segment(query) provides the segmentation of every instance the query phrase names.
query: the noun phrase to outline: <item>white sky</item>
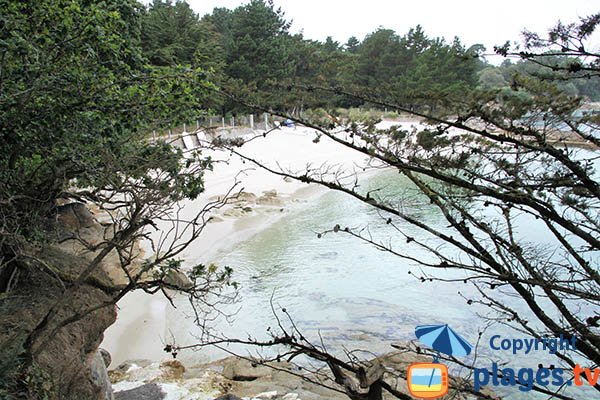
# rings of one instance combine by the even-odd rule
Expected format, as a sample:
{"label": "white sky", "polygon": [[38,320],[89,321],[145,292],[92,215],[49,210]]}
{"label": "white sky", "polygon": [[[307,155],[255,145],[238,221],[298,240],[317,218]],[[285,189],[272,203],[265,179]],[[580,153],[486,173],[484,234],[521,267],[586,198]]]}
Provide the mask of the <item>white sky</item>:
{"label": "white sky", "polygon": [[[493,46],[510,41],[519,40],[521,31],[525,28],[543,34],[559,20],[565,23],[575,22],[578,18],[600,11],[600,2],[596,0],[412,0],[370,0],[366,1],[338,0],[274,0],[276,6],[281,7],[287,20],[293,20],[291,31],[295,33],[302,31],[306,38],[322,40],[329,36],[343,44],[352,34],[362,40],[364,36],[381,26],[395,30],[399,34],[404,34],[412,27],[420,23],[429,37],[444,37],[449,42],[457,35],[466,46],[478,43],[484,44],[490,54],[493,50]],[[231,9],[248,2],[240,0],[187,0],[192,8],[201,15],[211,12],[214,7],[225,7]],[[593,40],[595,50],[600,47],[598,31]]]}

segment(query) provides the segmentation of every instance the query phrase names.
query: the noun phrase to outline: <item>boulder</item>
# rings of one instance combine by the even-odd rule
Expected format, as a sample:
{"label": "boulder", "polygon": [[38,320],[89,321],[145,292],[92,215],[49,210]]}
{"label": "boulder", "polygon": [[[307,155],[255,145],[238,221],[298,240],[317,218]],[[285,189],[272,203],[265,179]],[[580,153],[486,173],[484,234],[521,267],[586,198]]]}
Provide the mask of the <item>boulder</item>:
{"label": "boulder", "polygon": [[260,393],[254,396],[254,398],[262,400],[272,400],[277,398],[278,396],[278,392],[276,391],[268,391],[270,392],[266,392]]}
{"label": "boulder", "polygon": [[104,363],[107,369],[109,367],[112,361],[112,358],[110,353],[106,350],[102,348],[100,348],[99,351],[103,359]]}
{"label": "boulder", "polygon": [[132,389],[120,391],[115,393],[115,400],[163,400],[166,396],[162,389],[158,384],[154,383],[148,383]]}
{"label": "boulder", "polygon": [[56,221],[61,228],[67,231],[75,232],[82,228],[88,228],[94,226],[96,223],[93,216],[86,206],[86,204],[74,202],[58,206],[56,210]]}
{"label": "boulder", "polygon": [[100,393],[98,398],[102,400],[114,400],[112,386],[108,376],[106,364],[101,351],[99,349],[94,357],[90,366],[90,374],[92,382],[100,389]]}
{"label": "boulder", "polygon": [[236,197],[236,201],[245,202],[252,203],[250,202],[255,202],[257,198],[256,194],[249,192],[240,192]]}
{"label": "boulder", "polygon": [[278,196],[278,192],[274,189],[272,190],[264,191],[262,196],[257,199],[256,202],[257,204],[262,205],[275,206],[279,206],[283,204],[283,202]]}
{"label": "boulder", "polygon": [[169,360],[163,361],[160,365],[160,370],[162,373],[162,379],[168,381],[181,380],[185,371],[185,368],[182,363],[178,360]]}
{"label": "boulder", "polygon": [[[103,304],[110,304],[112,297],[96,287],[85,283],[65,289],[64,285],[56,279],[50,279],[47,272],[33,265],[26,270],[26,279],[19,279],[12,289],[11,294],[4,299],[2,305],[5,311],[0,314],[0,345],[4,350],[16,345],[23,346],[28,335],[32,334],[31,348],[38,349],[32,362],[35,366],[28,370],[25,379],[32,380],[30,398],[43,397],[49,391],[54,398],[69,399],[75,398],[98,399],[110,399],[110,392],[107,388],[104,360],[97,350],[102,340],[103,333],[116,319],[116,311],[114,306],[97,307]],[[54,267],[61,274],[68,277],[77,276],[87,265],[82,258],[63,251],[55,246],[48,245],[27,249],[33,256]],[[99,282],[107,281],[100,271],[95,271],[91,278]],[[55,315],[44,325],[37,325],[51,312]],[[64,326],[60,323],[77,315],[82,317]]]}
{"label": "boulder", "polygon": [[274,370],[266,366],[257,364],[241,358],[232,358],[224,365],[223,372],[223,376],[228,379],[236,381],[252,381],[262,377],[270,376]]}

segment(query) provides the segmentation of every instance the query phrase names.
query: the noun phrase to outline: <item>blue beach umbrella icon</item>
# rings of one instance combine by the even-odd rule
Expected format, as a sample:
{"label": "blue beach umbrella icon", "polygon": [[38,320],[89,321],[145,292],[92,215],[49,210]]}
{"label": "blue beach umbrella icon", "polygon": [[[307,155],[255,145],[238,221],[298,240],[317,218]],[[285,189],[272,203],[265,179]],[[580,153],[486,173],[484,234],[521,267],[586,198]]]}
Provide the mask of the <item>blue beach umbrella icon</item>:
{"label": "blue beach umbrella icon", "polygon": [[[446,324],[443,325],[425,325],[417,326],[415,330],[415,334],[422,343],[430,347],[438,353],[438,357],[434,357],[433,363],[438,362],[440,352],[452,356],[467,356],[472,350],[472,345],[469,343]],[[435,370],[432,370],[428,386],[431,386]]]}
{"label": "blue beach umbrella icon", "polygon": [[442,325],[425,325],[417,326],[414,333],[421,342],[439,353],[442,353],[453,356],[468,356],[472,350],[472,345],[470,344],[463,338],[446,324]]}

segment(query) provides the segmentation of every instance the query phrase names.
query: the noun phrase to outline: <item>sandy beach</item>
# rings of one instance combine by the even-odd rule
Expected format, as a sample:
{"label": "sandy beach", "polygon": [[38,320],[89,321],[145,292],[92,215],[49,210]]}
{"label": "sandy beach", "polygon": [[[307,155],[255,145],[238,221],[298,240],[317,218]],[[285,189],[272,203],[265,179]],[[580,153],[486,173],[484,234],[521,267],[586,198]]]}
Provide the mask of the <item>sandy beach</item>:
{"label": "sandy beach", "polygon": [[[191,216],[208,202],[228,192],[237,181],[236,191],[243,191],[252,203],[232,204],[216,212],[214,222],[209,222],[200,238],[186,250],[183,256],[187,265],[210,264],[220,255],[228,251],[285,216],[300,209],[316,196],[322,195],[326,191],[321,187],[284,179],[228,153],[221,151],[207,151],[202,153],[217,160],[213,171],[207,172],[205,179],[207,189],[199,198],[184,205],[182,215]],[[163,296],[136,291],[128,295],[119,302],[118,320],[106,332],[102,346],[112,354],[111,369],[127,360],[144,359],[156,361],[167,357],[163,351],[164,343],[170,336],[166,316],[176,312]],[[318,168],[326,164],[340,169],[361,171],[368,160],[362,155],[322,137],[318,143],[314,143],[315,132],[306,127],[279,129],[249,142],[239,150],[242,154],[276,169],[288,169],[295,172]]]}

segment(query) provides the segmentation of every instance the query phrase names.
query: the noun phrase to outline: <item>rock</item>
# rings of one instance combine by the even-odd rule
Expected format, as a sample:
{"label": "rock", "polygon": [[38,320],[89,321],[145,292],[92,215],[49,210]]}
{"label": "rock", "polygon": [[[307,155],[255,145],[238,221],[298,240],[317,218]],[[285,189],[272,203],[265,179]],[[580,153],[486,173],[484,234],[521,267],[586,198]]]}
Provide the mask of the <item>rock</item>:
{"label": "rock", "polygon": [[121,364],[117,369],[109,371],[109,375],[113,384],[124,381],[149,383],[158,382],[165,382],[180,381],[184,378],[185,368],[183,364],[178,360],[168,360],[161,363],[151,363],[146,360],[139,360],[135,361],[131,361]]}
{"label": "rock", "polygon": [[234,395],[228,394],[226,394],[224,395],[214,399],[215,400],[243,400],[243,399]]}
{"label": "rock", "polygon": [[216,223],[223,222],[224,220],[224,219],[220,217],[215,215],[216,216],[211,216],[208,221],[210,223]]}
{"label": "rock", "polygon": [[295,393],[289,393],[282,397],[282,400],[302,400],[299,397],[299,395]]}
{"label": "rock", "polygon": [[263,400],[274,399],[276,399],[278,395],[278,392],[276,391],[269,391],[271,392],[266,392],[260,393],[254,396],[255,398]]}
{"label": "rock", "polygon": [[179,288],[186,289],[191,288],[193,285],[189,278],[183,271],[177,270],[169,270],[163,280],[168,284],[172,285]]}
{"label": "rock", "polygon": [[128,361],[121,364],[115,369],[109,371],[109,376],[113,384],[123,381],[138,381],[147,383],[156,381],[160,379],[162,372],[160,369],[160,365],[147,360],[131,360],[133,361]]}
{"label": "rock", "polygon": [[279,206],[283,204],[282,200],[278,197],[278,195],[277,191],[273,189],[274,190],[265,191],[264,190],[263,195],[256,200],[256,203],[260,205],[264,205]]}
{"label": "rock", "polygon": [[60,227],[67,231],[75,232],[82,228],[92,227],[95,223],[94,218],[88,209],[85,204],[75,202],[62,205],[57,207],[56,212],[56,220]]}
{"label": "rock", "polygon": [[263,196],[266,197],[277,197],[278,194],[276,190],[274,189],[271,190],[263,191]]}
{"label": "rock", "polygon": [[112,361],[112,358],[110,353],[106,350],[102,348],[100,348],[99,351],[103,359],[104,363],[107,369],[109,367]]}
{"label": "rock", "polygon": [[237,195],[236,199],[237,201],[244,202],[255,202],[257,198],[256,194],[249,192],[241,192]]}
{"label": "rock", "polygon": [[100,393],[98,398],[102,400],[114,400],[113,392],[111,383],[109,379],[106,367],[106,363],[103,357],[101,350],[99,350],[94,357],[90,366],[90,374],[92,382],[100,389]]}
{"label": "rock", "polygon": [[243,216],[244,214],[241,208],[234,208],[224,212],[222,215],[226,217],[230,217],[237,218]]}
{"label": "rock", "polygon": [[116,392],[114,396],[115,400],[161,400],[165,398],[165,394],[159,385],[154,383],[150,383],[135,388],[133,389]]}
{"label": "rock", "polygon": [[177,360],[170,360],[160,363],[160,369],[161,370],[163,379],[168,381],[175,380],[181,380],[185,371],[185,368],[181,362]]}
{"label": "rock", "polygon": [[223,372],[223,377],[236,381],[252,381],[261,377],[269,376],[272,373],[272,369],[266,366],[257,364],[244,359],[236,358],[231,358],[228,363],[224,365]]}

